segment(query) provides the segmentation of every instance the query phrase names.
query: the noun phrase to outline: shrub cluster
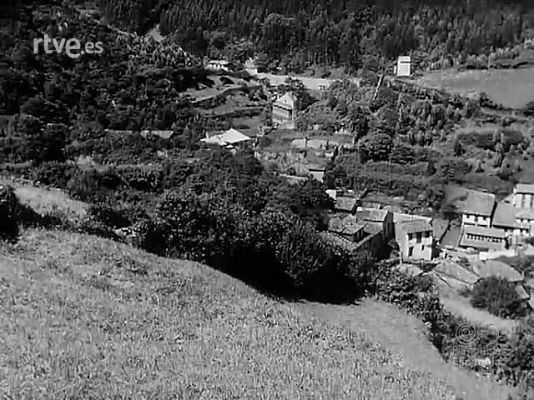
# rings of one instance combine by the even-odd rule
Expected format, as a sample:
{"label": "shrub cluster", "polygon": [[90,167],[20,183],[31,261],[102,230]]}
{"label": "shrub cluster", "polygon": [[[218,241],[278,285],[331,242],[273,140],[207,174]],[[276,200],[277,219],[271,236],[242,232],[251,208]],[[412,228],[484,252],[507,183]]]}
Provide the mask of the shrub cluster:
{"label": "shrub cluster", "polygon": [[14,241],[18,237],[19,231],[19,227],[18,214],[20,205],[14,191],[11,187],[0,185],[0,240]]}
{"label": "shrub cluster", "polygon": [[294,297],[304,297],[327,301],[342,301],[356,298],[368,289],[369,276],[372,270],[373,260],[366,255],[355,255],[344,250],[326,244],[313,226],[292,215],[276,210],[267,209],[259,213],[250,212],[241,205],[229,201],[223,197],[204,194],[197,194],[189,189],[167,192],[156,208],[156,219],[152,222],[145,221],[137,226],[139,244],[147,250],[168,256],[193,259],[235,276],[263,290],[279,295]]}
{"label": "shrub cluster", "polygon": [[483,328],[446,312],[441,304],[434,285],[426,276],[415,277],[383,265],[379,269],[375,289],[376,296],[385,301],[396,304],[400,307],[421,318],[429,327],[428,334],[429,338],[440,352],[447,359],[453,359],[462,365],[476,370],[480,368],[477,358],[491,357],[492,365],[485,371],[506,383],[515,386],[524,386],[530,389],[534,388],[534,317],[531,316],[522,320],[511,336],[507,336],[497,331]]}
{"label": "shrub cluster", "polygon": [[506,318],[519,318],[525,316],[528,312],[526,307],[522,305],[522,301],[516,290],[516,284],[512,283],[505,279],[493,276],[481,280],[473,287],[472,294],[471,303],[474,307],[486,309],[491,313],[499,317]]}

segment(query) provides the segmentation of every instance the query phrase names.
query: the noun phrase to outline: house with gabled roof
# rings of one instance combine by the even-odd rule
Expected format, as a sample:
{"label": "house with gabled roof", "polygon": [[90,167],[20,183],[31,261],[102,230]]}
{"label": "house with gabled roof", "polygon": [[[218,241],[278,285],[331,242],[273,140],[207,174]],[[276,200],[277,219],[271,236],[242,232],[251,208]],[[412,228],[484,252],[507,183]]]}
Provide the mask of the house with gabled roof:
{"label": "house with gabled roof", "polygon": [[344,213],[354,214],[356,212],[358,201],[359,200],[354,197],[342,196],[337,196],[335,200],[335,211],[339,212]]}
{"label": "house with gabled roof", "polygon": [[358,207],[356,214],[356,218],[363,223],[364,223],[371,229],[381,231],[385,242],[387,242],[394,237],[394,231],[393,214],[389,211],[384,209],[370,208]]}
{"label": "house with gabled roof", "polygon": [[513,198],[513,205],[516,207],[523,208],[534,209],[534,184],[519,183],[514,187]]}
{"label": "house with gabled roof", "polygon": [[445,191],[445,202],[454,206],[456,210],[462,217],[462,226],[470,225],[474,226],[491,227],[492,221],[492,217],[496,203],[495,195],[485,192],[462,188],[463,187],[448,186]]}
{"label": "house with gabled roof", "polygon": [[501,202],[497,204],[493,218],[493,227],[503,229],[506,233],[512,244],[516,244],[520,238],[533,236],[534,232],[534,209],[519,208],[505,202]]}
{"label": "house with gabled roof", "polygon": [[490,228],[483,226],[465,225],[462,231],[462,235],[459,243],[459,247],[481,251],[498,251],[505,250],[507,245],[506,238],[506,234],[504,230],[495,228]]}
{"label": "house with gabled roof", "polygon": [[457,263],[447,260],[439,263],[429,274],[429,275],[436,279],[436,283],[441,283],[452,289],[459,290],[466,289],[471,290],[480,279],[480,277],[473,272],[462,266]]}
{"label": "house with gabled roof", "polygon": [[231,63],[227,60],[209,60],[206,64],[206,68],[210,70],[219,71],[223,71],[227,72],[230,71],[231,67]]}
{"label": "house with gabled roof", "polygon": [[367,234],[365,231],[365,224],[359,223],[355,217],[350,214],[348,217],[342,218],[336,216],[330,219],[328,225],[328,231],[339,235],[350,241],[354,242],[358,242],[362,240]]}
{"label": "house with gabled roof", "polygon": [[400,255],[403,260],[408,259],[426,260],[429,261],[433,259],[433,228],[427,220],[421,219],[414,219],[410,220],[404,220],[395,224],[395,239],[399,247]]}
{"label": "house with gabled roof", "polygon": [[251,138],[235,129],[232,128],[222,133],[210,136],[206,133],[206,138],[202,139],[201,138],[201,142],[208,144],[213,144],[223,146],[232,147],[237,145],[251,140]]}
{"label": "house with gabled roof", "polygon": [[281,125],[289,122],[293,122],[296,118],[297,112],[297,98],[292,92],[288,92],[281,96],[273,103],[272,113],[272,117],[273,123]]}
{"label": "house with gabled roof", "polygon": [[482,278],[488,278],[494,276],[498,278],[505,279],[510,282],[514,283],[518,283],[524,280],[524,276],[511,266],[503,262],[496,260],[486,260],[488,261],[473,263],[473,271]]}

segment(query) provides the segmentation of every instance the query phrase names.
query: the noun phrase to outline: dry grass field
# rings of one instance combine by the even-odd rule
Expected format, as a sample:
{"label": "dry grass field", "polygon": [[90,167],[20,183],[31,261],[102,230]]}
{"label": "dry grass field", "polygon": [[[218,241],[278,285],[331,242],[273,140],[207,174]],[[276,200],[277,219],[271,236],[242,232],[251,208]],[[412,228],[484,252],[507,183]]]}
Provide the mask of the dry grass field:
{"label": "dry grass field", "polygon": [[0,398],[23,399],[300,399],[450,399],[450,393],[445,384],[428,373],[405,365],[377,343],[347,327],[331,325],[264,296],[235,280],[204,266],[189,262],[162,259],[110,241],[70,233],[27,230],[17,245],[0,245]]}
{"label": "dry grass field", "polygon": [[75,219],[85,216],[89,205],[83,202],[74,200],[68,197],[62,190],[56,189],[50,189],[23,184],[15,182],[9,179],[0,177],[0,185],[8,185],[14,188],[16,195],[22,204],[27,205],[37,213],[41,215],[52,212],[59,209],[62,213],[70,218]]}

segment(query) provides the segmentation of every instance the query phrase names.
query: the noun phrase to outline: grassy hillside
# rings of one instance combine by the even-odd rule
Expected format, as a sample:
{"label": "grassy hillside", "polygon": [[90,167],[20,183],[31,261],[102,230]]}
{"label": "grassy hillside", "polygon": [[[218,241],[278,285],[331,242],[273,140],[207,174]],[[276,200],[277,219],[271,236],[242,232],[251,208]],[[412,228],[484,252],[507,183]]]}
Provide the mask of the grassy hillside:
{"label": "grassy hillside", "polygon": [[288,399],[306,398],[399,399],[448,399],[446,386],[428,374],[404,367],[384,349],[346,328],[327,325],[267,298],[239,282],[206,267],[194,263],[161,259],[110,241],[69,233],[28,230],[17,245],[0,247],[0,369],[4,378],[0,393],[9,398],[127,398],[234,399],[251,398]]}
{"label": "grassy hillside", "polygon": [[445,70],[426,74],[416,80],[420,84],[432,88],[444,89],[452,93],[458,93],[463,95],[476,92],[477,93],[485,92],[491,100],[506,107],[517,108],[522,108],[529,102],[534,100],[534,68],[503,70],[499,70],[483,71],[479,70],[458,72],[454,70]]}
{"label": "grassy hillside", "polygon": [[514,390],[485,378],[477,376],[475,372],[466,370],[445,361],[438,351],[431,343],[425,335],[425,327],[422,321],[401,311],[394,305],[370,299],[365,299],[356,306],[348,305],[331,305],[315,303],[309,303],[298,305],[299,309],[320,319],[340,326],[344,326],[366,335],[373,340],[386,347],[408,367],[422,369],[429,372],[438,379],[443,381],[464,399],[480,400],[485,399],[491,400],[506,399],[509,394],[513,394]]}

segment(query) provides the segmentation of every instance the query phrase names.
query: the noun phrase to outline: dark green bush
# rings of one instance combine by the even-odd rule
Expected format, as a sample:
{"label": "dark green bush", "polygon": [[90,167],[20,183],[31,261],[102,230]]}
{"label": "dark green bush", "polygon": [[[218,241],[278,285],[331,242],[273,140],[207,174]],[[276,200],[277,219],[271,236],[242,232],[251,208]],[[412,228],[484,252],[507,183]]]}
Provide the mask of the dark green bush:
{"label": "dark green bush", "polygon": [[520,298],[516,290],[516,284],[510,282],[505,279],[494,276],[480,280],[474,287],[472,291],[472,296],[471,303],[474,307],[486,309],[491,313],[497,316],[505,318],[516,318],[524,316],[527,311]]}
{"label": "dark green bush", "polygon": [[69,181],[76,173],[78,169],[76,165],[54,161],[50,162],[44,162],[34,168],[32,175],[33,180],[42,184],[58,188],[66,188]]}
{"label": "dark green bush", "polygon": [[17,239],[19,232],[19,228],[18,213],[20,205],[12,187],[0,185],[0,240],[14,241]]}

